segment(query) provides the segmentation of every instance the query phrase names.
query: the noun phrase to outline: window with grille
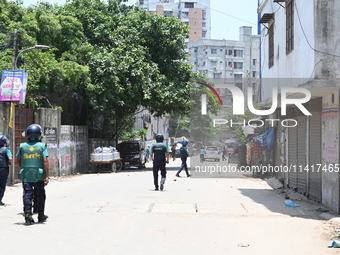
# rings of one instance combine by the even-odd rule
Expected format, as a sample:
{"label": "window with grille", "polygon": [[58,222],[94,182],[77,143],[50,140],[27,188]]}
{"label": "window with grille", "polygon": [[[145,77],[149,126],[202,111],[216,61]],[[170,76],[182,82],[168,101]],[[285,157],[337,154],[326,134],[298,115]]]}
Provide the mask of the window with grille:
{"label": "window with grille", "polygon": [[286,3],[286,53],[289,54],[294,48],[294,0],[292,0]]}
{"label": "window with grille", "polygon": [[234,79],[242,79],[242,74],[234,74]]}
{"label": "window with grille", "polygon": [[217,54],[217,49],[211,49],[211,54]]}
{"label": "window with grille", "polygon": [[243,50],[234,50],[234,57],[243,57]]}
{"label": "window with grille", "polygon": [[268,47],[269,63],[268,61],[269,65],[269,69],[270,68],[274,65],[274,25],[272,24],[269,28],[268,32],[269,48]]}
{"label": "window with grille", "polygon": [[185,8],[194,8],[194,3],[190,2],[186,2],[185,4]]}
{"label": "window with grille", "polygon": [[234,69],[243,69],[243,62],[234,62]]}

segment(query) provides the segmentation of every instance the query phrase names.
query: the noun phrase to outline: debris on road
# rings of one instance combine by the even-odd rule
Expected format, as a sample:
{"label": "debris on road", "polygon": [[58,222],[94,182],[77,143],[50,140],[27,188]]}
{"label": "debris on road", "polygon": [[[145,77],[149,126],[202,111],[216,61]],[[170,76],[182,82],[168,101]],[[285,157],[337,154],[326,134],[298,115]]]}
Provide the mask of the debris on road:
{"label": "debris on road", "polygon": [[300,207],[300,205],[296,204],[290,200],[286,200],[285,202],[285,206],[290,207]]}
{"label": "debris on road", "polygon": [[333,240],[333,242],[327,246],[330,248],[340,248],[340,242],[337,240]]}
{"label": "debris on road", "polygon": [[240,243],[239,242],[238,247],[249,247],[249,244],[244,243]]}

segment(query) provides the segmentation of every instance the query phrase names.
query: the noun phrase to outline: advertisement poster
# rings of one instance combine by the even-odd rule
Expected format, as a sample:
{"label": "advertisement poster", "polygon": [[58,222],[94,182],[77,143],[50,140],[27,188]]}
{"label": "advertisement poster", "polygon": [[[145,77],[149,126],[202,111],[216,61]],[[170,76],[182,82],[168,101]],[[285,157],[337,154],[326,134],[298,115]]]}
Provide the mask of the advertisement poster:
{"label": "advertisement poster", "polygon": [[26,83],[25,80],[25,76],[27,80],[27,74],[25,74],[24,70],[3,70],[2,73],[0,92],[0,101],[4,101],[19,102],[22,100],[24,88]]}

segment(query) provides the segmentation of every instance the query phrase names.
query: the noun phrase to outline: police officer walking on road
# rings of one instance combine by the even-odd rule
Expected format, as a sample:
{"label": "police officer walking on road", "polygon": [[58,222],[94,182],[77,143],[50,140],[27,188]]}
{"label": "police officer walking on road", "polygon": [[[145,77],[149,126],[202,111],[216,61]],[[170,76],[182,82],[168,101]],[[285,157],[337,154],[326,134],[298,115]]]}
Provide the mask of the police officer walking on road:
{"label": "police officer walking on road", "polygon": [[160,190],[164,190],[164,184],[166,180],[166,163],[169,163],[169,156],[168,147],[164,144],[163,143],[164,138],[162,134],[158,134],[154,137],[156,138],[156,143],[152,145],[151,150],[150,157],[153,162],[153,174],[154,180],[155,190],[159,190],[158,179],[158,173],[159,169],[161,171],[161,175]]}
{"label": "police officer walking on road", "polygon": [[188,145],[188,141],[184,141],[186,140],[182,141],[182,147],[180,149],[180,155],[182,162],[181,166],[176,174],[176,177],[180,177],[179,175],[182,170],[185,169],[188,178],[189,177],[191,176],[188,171],[187,163],[187,159],[189,155],[189,151],[187,147],[186,146]]}
{"label": "police officer walking on road", "polygon": [[6,188],[8,176],[9,174],[9,165],[11,165],[13,159],[12,154],[9,148],[5,147],[6,142],[7,144],[7,140],[4,135],[0,134],[0,206],[4,206],[6,204],[2,202],[2,201]]}
{"label": "police officer walking on road", "polygon": [[32,204],[34,201],[33,211],[38,213],[38,222],[45,222],[48,216],[44,214],[46,197],[45,192],[45,187],[49,181],[49,175],[48,152],[46,148],[46,144],[40,142],[41,136],[41,125],[33,124],[26,129],[26,136],[29,142],[21,143],[17,155],[17,162],[20,168],[19,173],[19,177],[22,181],[23,191],[23,207],[25,219],[25,225],[30,225],[34,223],[32,216]]}

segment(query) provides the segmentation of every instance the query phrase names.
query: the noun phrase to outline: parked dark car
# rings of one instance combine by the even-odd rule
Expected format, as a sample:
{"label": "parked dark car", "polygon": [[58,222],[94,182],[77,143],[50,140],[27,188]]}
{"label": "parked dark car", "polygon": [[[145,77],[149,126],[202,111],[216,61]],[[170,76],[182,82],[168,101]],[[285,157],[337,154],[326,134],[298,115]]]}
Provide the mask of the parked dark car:
{"label": "parked dark car", "polygon": [[139,141],[125,141],[118,144],[117,149],[120,153],[120,157],[122,158],[123,168],[128,168],[132,166],[138,167],[140,169],[145,168],[146,159],[145,156],[145,150],[143,146],[143,143]]}

